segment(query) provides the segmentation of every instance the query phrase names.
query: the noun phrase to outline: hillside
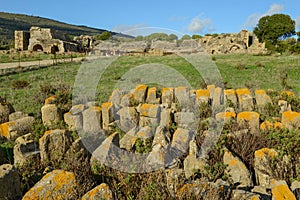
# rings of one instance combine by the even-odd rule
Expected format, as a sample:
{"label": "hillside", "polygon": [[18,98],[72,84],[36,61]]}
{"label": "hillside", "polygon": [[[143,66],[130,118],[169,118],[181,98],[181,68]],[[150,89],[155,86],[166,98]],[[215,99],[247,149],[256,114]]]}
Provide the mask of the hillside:
{"label": "hillside", "polygon": [[[36,16],[30,16],[22,14],[15,14],[0,12],[0,43],[5,44],[10,43],[14,38],[14,30],[29,30],[31,26],[36,26],[55,29],[56,30],[62,31],[70,35],[92,35],[99,34],[107,30],[101,29],[93,28],[85,26],[73,25],[54,20],[40,17]],[[118,33],[110,32],[113,34],[117,34]],[[122,35],[125,37],[127,35]]]}

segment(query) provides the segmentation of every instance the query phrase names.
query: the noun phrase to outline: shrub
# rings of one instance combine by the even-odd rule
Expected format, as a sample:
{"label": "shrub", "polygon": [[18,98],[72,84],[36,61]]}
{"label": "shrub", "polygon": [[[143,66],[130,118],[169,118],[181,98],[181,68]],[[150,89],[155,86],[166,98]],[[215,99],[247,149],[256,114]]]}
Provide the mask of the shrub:
{"label": "shrub", "polygon": [[27,87],[31,84],[25,80],[15,80],[17,81],[13,81],[12,84],[13,89],[22,89]]}

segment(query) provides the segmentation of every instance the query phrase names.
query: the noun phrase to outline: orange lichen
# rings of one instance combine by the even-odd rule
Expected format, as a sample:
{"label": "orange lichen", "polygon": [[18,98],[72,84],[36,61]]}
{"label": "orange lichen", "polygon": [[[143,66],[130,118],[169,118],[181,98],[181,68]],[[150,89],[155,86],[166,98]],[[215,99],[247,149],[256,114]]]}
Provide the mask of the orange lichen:
{"label": "orange lichen", "polygon": [[236,92],[238,96],[246,95],[250,95],[251,94],[250,90],[246,88],[241,88],[243,89],[237,89]]}
{"label": "orange lichen", "polygon": [[235,95],[235,90],[233,89],[225,89],[224,92],[225,95]]}
{"label": "orange lichen", "polygon": [[146,90],[147,88],[147,86],[145,85],[137,85],[135,91],[137,92],[142,90]]}
{"label": "orange lichen", "polygon": [[282,128],[282,123],[278,122],[275,122],[273,123],[269,121],[267,121],[263,122],[260,126],[261,131],[262,130],[273,129],[278,129]]}
{"label": "orange lichen", "polygon": [[162,90],[162,94],[173,92],[173,88],[163,88]]}
{"label": "orange lichen", "polygon": [[296,198],[292,192],[290,190],[287,185],[281,184],[283,185],[274,186],[276,187],[272,188],[272,199],[281,200],[296,200]]}
{"label": "orange lichen", "polygon": [[295,119],[300,119],[300,113],[291,111],[285,111],[287,112],[283,112],[282,115],[282,121],[289,120],[287,121],[292,121],[290,122],[297,120]]}
{"label": "orange lichen", "polygon": [[93,111],[100,112],[102,111],[102,108],[99,106],[93,106],[89,108]]}
{"label": "orange lichen", "polygon": [[109,102],[104,103],[102,104],[102,108],[107,108],[108,109],[113,106],[113,103]]}
{"label": "orange lichen", "polygon": [[295,94],[293,92],[289,91],[283,91],[282,90],[281,95],[287,95],[293,97]]}
{"label": "orange lichen", "polygon": [[157,112],[158,110],[158,106],[153,104],[143,104],[140,108],[140,113],[142,116],[151,117],[156,117]]}
{"label": "orange lichen", "polygon": [[266,91],[264,90],[255,90],[255,95],[262,95],[266,94]]}
{"label": "orange lichen", "polygon": [[207,89],[210,91],[215,89],[215,85],[207,85]]}
{"label": "orange lichen", "polygon": [[255,157],[261,159],[262,159],[267,156],[268,157],[272,158],[278,155],[278,154],[274,149],[264,148],[256,151],[255,152]]}
{"label": "orange lichen", "polygon": [[9,131],[9,127],[15,124],[15,122],[7,122],[0,125],[0,135],[4,137],[9,138],[10,136]]}
{"label": "orange lichen", "polygon": [[242,112],[238,113],[237,118],[239,120],[245,120],[250,121],[254,120],[259,119],[259,114],[256,112],[252,112],[244,111],[246,112]]}
{"label": "orange lichen", "polygon": [[196,91],[196,98],[198,99],[202,97],[209,98],[210,96],[210,91],[208,90],[202,89],[200,89]]}
{"label": "orange lichen", "polygon": [[45,104],[52,104],[56,102],[57,101],[57,97],[55,96],[50,96],[49,98],[45,99]]}
{"label": "orange lichen", "polygon": [[236,117],[236,113],[234,112],[220,112],[222,113],[218,113],[216,116],[216,118],[221,119],[226,119],[227,120],[231,118],[235,118]]}

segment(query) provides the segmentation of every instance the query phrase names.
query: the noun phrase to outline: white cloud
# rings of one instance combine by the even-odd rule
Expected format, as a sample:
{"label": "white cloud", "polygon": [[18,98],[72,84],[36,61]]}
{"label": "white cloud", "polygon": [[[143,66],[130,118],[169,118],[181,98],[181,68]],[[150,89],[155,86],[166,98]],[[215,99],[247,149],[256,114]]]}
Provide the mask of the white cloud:
{"label": "white cloud", "polygon": [[167,19],[172,22],[179,22],[186,21],[188,18],[187,17],[173,16]]}
{"label": "white cloud", "polygon": [[213,25],[211,19],[207,18],[201,18],[198,16],[194,18],[193,18],[189,24],[187,30],[192,33],[202,33],[206,31],[210,31],[214,30]]}
{"label": "white cloud", "polygon": [[141,33],[144,27],[145,28],[148,26],[145,24],[134,24],[132,25],[120,25],[116,26],[111,30],[114,32],[126,34],[131,35],[144,35]]}
{"label": "white cloud", "polygon": [[276,4],[272,4],[269,9],[264,15],[264,16],[267,15],[271,15],[282,12],[284,10],[284,6],[282,5]]}
{"label": "white cloud", "polygon": [[282,5],[276,4],[272,4],[268,10],[268,11],[263,14],[261,13],[254,13],[249,16],[244,24],[244,27],[249,29],[253,29],[257,24],[260,18],[264,16],[271,15],[282,12],[284,10],[284,6]]}
{"label": "white cloud", "polygon": [[295,21],[296,21],[296,27],[299,31],[300,27],[300,16],[298,16]]}

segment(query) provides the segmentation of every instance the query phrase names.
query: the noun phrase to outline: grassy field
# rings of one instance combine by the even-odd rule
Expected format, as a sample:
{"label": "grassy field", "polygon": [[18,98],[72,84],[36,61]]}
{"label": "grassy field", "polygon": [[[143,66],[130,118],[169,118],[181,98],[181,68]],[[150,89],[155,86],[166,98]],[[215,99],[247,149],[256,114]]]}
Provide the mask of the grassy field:
{"label": "grassy field", "polygon": [[[242,54],[243,55],[220,55],[212,57],[212,61],[217,65],[223,79],[227,88],[236,88],[247,87],[251,89],[271,89],[282,90],[284,86],[299,95],[300,93],[300,56],[258,56]],[[69,63],[50,67],[38,70],[4,76],[0,77],[0,96],[4,97],[13,105],[16,110],[34,114],[36,116],[38,116],[45,97],[42,91],[45,86],[51,86],[55,87],[58,85],[73,86],[76,75],[81,65],[79,64]],[[194,69],[192,65],[182,58],[175,55],[170,55],[161,57],[155,56],[120,57],[109,66],[101,77],[101,79],[98,84],[98,92],[97,100],[103,102],[107,100],[115,85],[122,79],[122,75],[131,69],[142,64],[157,63],[163,64],[171,67],[184,76],[194,89],[203,87],[203,81],[197,70]],[[19,82],[29,82],[23,87],[17,87]],[[137,79],[135,84],[141,84]],[[158,72],[157,77],[162,76]]]}

